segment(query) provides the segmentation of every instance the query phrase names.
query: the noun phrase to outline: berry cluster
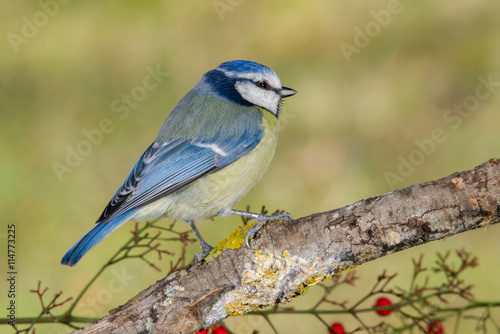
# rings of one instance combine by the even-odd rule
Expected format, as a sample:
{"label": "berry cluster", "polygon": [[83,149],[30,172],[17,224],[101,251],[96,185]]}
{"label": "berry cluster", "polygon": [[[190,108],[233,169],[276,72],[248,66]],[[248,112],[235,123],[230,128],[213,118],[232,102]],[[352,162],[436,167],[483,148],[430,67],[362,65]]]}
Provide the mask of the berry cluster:
{"label": "berry cluster", "polygon": [[[393,311],[394,307],[392,302],[389,298],[385,297],[379,297],[376,301],[373,308],[377,314],[384,317],[390,315]],[[440,321],[436,320],[429,325],[427,329],[427,334],[444,334],[444,327]],[[346,334],[345,329],[342,323],[338,322],[334,322],[330,327],[329,334]]]}

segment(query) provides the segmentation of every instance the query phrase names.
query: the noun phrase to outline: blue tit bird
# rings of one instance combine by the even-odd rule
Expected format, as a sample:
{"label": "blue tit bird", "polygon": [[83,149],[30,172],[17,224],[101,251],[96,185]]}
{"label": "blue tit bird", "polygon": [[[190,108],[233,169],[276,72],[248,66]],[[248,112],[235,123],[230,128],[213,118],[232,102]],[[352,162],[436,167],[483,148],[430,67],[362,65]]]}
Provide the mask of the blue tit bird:
{"label": "blue tit bird", "polygon": [[275,215],[266,215],[240,211],[231,209],[261,178],[272,160],[278,140],[280,107],[283,99],[296,94],[295,90],[283,87],[276,73],[268,67],[251,61],[236,60],[223,63],[213,70],[205,73],[197,85],[178,102],[163,124],[156,139],[139,158],[123,183],[116,192],[91,230],[86,233],[62,258],[61,264],[73,266],[89,251],[112,232],[129,220],[137,221],[150,220],[163,216],[188,222],[199,240],[202,250],[195,258],[196,262],[203,259],[213,248],[203,240],[194,222],[209,219],[216,216],[238,215],[257,219],[257,224],[246,233],[245,244],[269,220],[291,220],[291,215],[285,212]]}

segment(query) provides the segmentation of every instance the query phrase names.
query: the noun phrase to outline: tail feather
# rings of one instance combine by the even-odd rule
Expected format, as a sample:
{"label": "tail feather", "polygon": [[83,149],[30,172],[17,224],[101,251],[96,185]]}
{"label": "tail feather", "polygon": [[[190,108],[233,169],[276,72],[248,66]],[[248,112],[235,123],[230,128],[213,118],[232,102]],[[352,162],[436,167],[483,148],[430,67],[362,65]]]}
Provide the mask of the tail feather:
{"label": "tail feather", "polygon": [[134,213],[133,211],[129,211],[106,223],[98,223],[89,231],[76,243],[71,247],[63,257],[61,261],[62,265],[74,266],[82,257],[100,242],[119,227],[122,225],[132,217]]}

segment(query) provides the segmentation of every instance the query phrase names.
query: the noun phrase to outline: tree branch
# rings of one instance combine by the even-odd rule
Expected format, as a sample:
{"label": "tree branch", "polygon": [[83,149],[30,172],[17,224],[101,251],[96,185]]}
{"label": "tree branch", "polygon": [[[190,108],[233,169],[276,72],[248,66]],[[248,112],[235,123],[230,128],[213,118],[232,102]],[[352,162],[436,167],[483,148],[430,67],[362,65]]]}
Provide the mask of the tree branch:
{"label": "tree branch", "polygon": [[394,252],[499,222],[500,208],[500,160],[493,159],[471,170],[453,174],[445,178],[416,185],[381,196],[366,199],[333,211],[315,214],[292,221],[271,223],[265,226],[251,242],[252,250],[241,244],[247,227],[241,227],[219,245],[206,261],[197,266],[190,266],[165,278],[138,294],[124,305],[113,310],[102,320],[76,333],[193,333],[231,315],[238,315],[279,303],[287,302],[293,297],[303,294],[308,286],[330,277],[336,272],[373,260]]}

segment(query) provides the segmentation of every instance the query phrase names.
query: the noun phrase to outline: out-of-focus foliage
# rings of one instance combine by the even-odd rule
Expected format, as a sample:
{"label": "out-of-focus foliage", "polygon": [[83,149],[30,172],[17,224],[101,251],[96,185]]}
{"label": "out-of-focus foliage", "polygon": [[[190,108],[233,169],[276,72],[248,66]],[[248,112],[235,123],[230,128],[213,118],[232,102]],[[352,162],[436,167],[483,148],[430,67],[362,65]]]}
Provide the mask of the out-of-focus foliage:
{"label": "out-of-focus foliage", "polygon": [[[7,223],[17,223],[19,275],[18,289],[19,317],[35,314],[37,304],[29,292],[39,281],[73,296],[129,234],[132,224],[124,226],[91,252],[74,268],[61,267],[58,262],[66,250],[91,227],[140,154],[153,141],[165,117],[181,97],[196,84],[202,74],[229,59],[250,59],[274,68],[284,84],[300,92],[285,102],[278,151],[269,171],[238,207],[285,209],[297,217],[346,205],[354,201],[470,168],[500,154],[500,57],[500,7],[494,1],[316,1],[312,2],[268,1],[85,1],[0,1],[0,213],[3,229],[0,233],[0,242],[4,243]],[[80,313],[85,316],[101,316],[162,276],[139,262],[131,261],[102,277],[82,300]],[[493,226],[486,231],[477,231],[425,246],[429,252],[464,246],[478,254],[482,268],[470,279],[477,284],[476,298],[495,298],[491,291],[498,291],[499,228]],[[361,278],[408,262],[411,257],[422,252],[422,247],[366,264],[357,271]],[[199,224],[201,232],[214,245],[242,222],[233,216]],[[312,332],[311,325],[299,317],[282,319],[292,332]],[[246,331],[248,318],[229,319]],[[309,304],[307,295],[293,302],[296,307]],[[255,324],[265,334],[269,329],[265,323]],[[47,325],[38,331],[61,330]],[[187,257],[200,250],[193,244]],[[400,281],[412,275],[400,273]]]}

